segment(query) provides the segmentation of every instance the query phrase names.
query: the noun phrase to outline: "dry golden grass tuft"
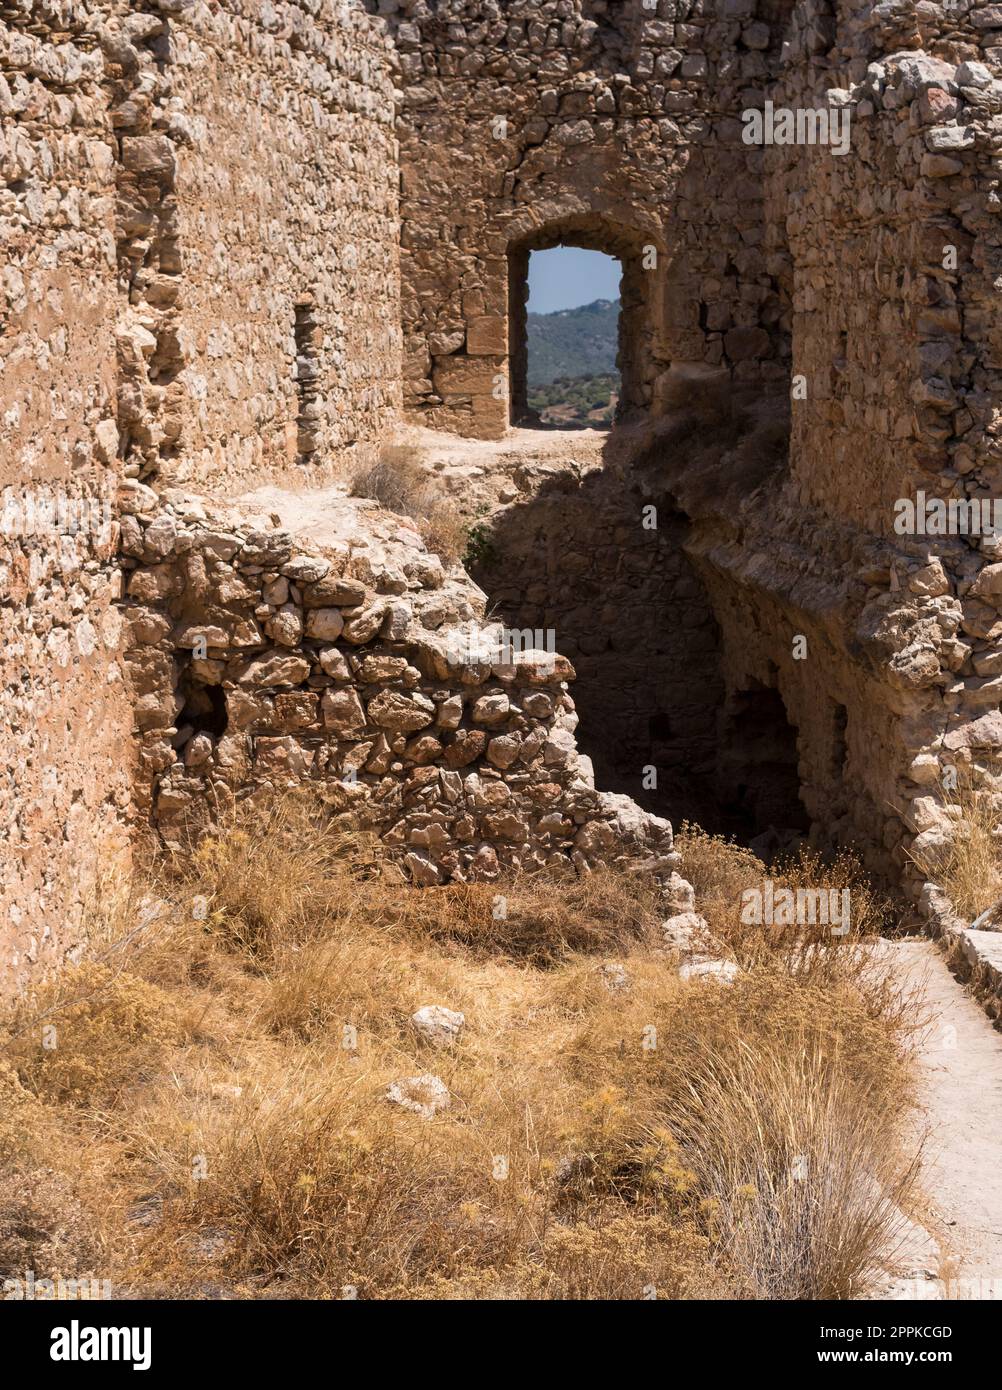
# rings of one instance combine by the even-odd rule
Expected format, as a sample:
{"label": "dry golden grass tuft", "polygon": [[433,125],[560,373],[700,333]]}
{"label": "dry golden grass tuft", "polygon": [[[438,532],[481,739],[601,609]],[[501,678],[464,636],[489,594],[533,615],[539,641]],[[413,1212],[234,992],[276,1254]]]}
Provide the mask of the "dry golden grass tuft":
{"label": "dry golden grass tuft", "polygon": [[389,511],[412,518],[417,524],[427,546],[449,564],[462,558],[468,542],[469,524],[456,502],[444,494],[434,475],[422,466],[419,450],[409,445],[385,445],[380,451],[378,459],[357,472],[351,481],[351,496],[373,498]]}
{"label": "dry golden grass tuft", "polygon": [[[946,892],[959,914],[970,922],[1002,900],[1002,811],[999,807],[998,792],[985,785],[977,785],[973,769],[958,769],[958,786],[950,794],[950,801],[960,808],[961,817],[945,854],[916,859],[919,868]],[[997,779],[999,767],[991,767],[984,771]],[[1002,926],[1002,910],[992,925]]]}
{"label": "dry golden grass tuft", "polygon": [[878,936],[892,920],[891,902],[869,878],[858,856],[845,848],[827,856],[807,844],[768,867],[751,851],[685,822],[676,838],[676,847],[682,857],[682,871],[694,887],[701,913],[706,917],[715,934],[728,945],[742,964],[784,953],[792,966],[796,958],[813,959],[816,946],[831,943],[832,937],[827,925],[818,923],[796,934],[787,928],[764,925],[757,927],[742,921],[742,896],[746,890],[761,889],[767,879],[777,888],[849,891],[850,937],[856,941]]}
{"label": "dry golden grass tuft", "polygon": [[[65,1260],[67,1220],[81,1236],[76,1263],[147,1297],[364,1297],[382,1299],[611,1299],[716,1297],[845,1298],[863,1290],[911,1175],[900,1141],[909,1095],[906,1008],[890,987],[859,967],[859,941],[830,949],[824,969],[791,969],[786,953],[757,944],[734,986],[682,980],[659,939],[657,893],[642,877],[609,873],[565,882],[538,878],[419,891],[407,886],[369,840],[332,830],[299,802],[208,837],[193,855],[162,866],[154,883],[103,916],[96,956],[2,1022],[0,1146],[9,1170],[0,1183],[0,1274],[14,1262]],[[387,1101],[390,1082],[430,1073],[442,1078],[450,1106],[429,1119]],[[467,1024],[453,1047],[435,1047],[415,1033],[410,1015],[429,1002],[463,1011]],[[713,867],[738,877],[751,865],[688,834],[706,893],[727,897]],[[25,1183],[46,1168],[51,1195],[28,1223],[38,1239],[22,1240]],[[56,1026],[54,1056],[40,1046],[43,1024]],[[602,967],[614,959],[627,973],[625,986]],[[492,910],[503,891],[508,915]]]}

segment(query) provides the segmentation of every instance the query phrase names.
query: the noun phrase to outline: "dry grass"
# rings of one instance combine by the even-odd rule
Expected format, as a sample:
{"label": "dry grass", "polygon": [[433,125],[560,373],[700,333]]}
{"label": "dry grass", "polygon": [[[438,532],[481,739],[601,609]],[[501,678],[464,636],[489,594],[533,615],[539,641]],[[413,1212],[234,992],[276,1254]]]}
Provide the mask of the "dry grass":
{"label": "dry grass", "polygon": [[380,451],[378,459],[357,472],[351,480],[351,495],[375,499],[389,511],[409,517],[416,521],[427,547],[448,563],[455,563],[464,555],[469,540],[469,525],[456,503],[444,494],[434,475],[421,465],[419,451],[407,445],[385,445]]}
{"label": "dry grass", "polygon": [[[944,889],[959,914],[971,923],[989,908],[996,907],[1002,899],[1002,814],[999,809],[998,792],[977,784],[973,770],[958,769],[958,787],[950,793],[950,801],[961,809],[961,817],[945,855],[923,860],[921,856],[915,861],[925,875]],[[993,913],[989,926],[1002,927],[1002,910]],[[997,778],[999,768],[985,769]]]}
{"label": "dry grass", "polygon": [[[863,1289],[910,1173],[899,1139],[909,1094],[905,1010],[891,988],[863,980],[857,944],[832,948],[825,969],[791,971],[785,953],[757,948],[734,986],[682,981],[658,939],[656,894],[643,879],[611,874],[564,882],[537,879],[421,891],[406,886],[368,841],[327,830],[290,802],[253,824],[233,826],[162,868],[151,893],[104,911],[95,956],[5,1019],[0,1120],[0,1271],[93,1273],[146,1296],[343,1297],[426,1299],[592,1299],[851,1296]],[[391,1080],[431,1072],[443,1079],[452,1103],[430,1120],[387,1103]],[[467,1024],[456,1046],[437,1049],[414,1033],[410,1014],[427,1002],[462,1010]],[[699,871],[713,893],[712,854],[721,872],[739,872],[718,841]],[[628,987],[615,990],[601,967],[612,958],[626,967]],[[57,1048],[42,1048],[41,1026],[55,1022]],[[502,890],[508,915],[494,915]]]}
{"label": "dry grass", "polygon": [[845,848],[827,856],[807,844],[768,867],[752,852],[685,822],[677,837],[676,847],[682,856],[682,870],[695,889],[700,912],[706,917],[712,929],[743,965],[782,955],[793,969],[795,960],[810,957],[816,946],[831,944],[832,936],[825,924],[796,931],[780,926],[755,926],[742,921],[743,893],[762,888],[767,879],[778,889],[849,890],[850,940],[858,941],[880,935],[892,920],[892,906],[884,893],[870,881],[859,857]]}

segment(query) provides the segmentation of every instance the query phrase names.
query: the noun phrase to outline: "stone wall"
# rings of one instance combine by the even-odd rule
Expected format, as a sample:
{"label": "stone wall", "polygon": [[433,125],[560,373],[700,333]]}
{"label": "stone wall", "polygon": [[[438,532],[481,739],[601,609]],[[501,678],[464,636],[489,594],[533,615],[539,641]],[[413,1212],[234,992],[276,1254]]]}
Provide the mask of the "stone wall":
{"label": "stone wall", "polygon": [[[694,489],[671,445],[644,462],[648,498],[670,489],[693,524],[686,541],[720,630],[724,696],[717,712],[718,778],[740,771],[730,739],[749,710],[781,712],[795,731],[799,798],[818,829],[863,848],[870,862],[919,891],[912,855],[942,852],[961,812],[949,789],[955,764],[986,763],[999,749],[998,542],[992,537],[901,535],[895,528],[896,502],[920,496],[967,501],[999,497],[998,351],[991,303],[999,277],[1002,11],[990,4],[806,4],[756,7],[737,0],[710,13],[667,4],[682,62],[663,92],[664,101],[692,100],[679,33],[708,57],[685,147],[672,168],[701,176],[677,181],[663,209],[668,245],[691,207],[705,244],[728,246],[711,231],[726,212],[750,257],[713,276],[668,278],[652,291],[652,313],[681,300],[681,314],[663,316],[652,406],[690,410],[704,390],[737,389],[751,372],[781,385],[790,374],[792,429],[787,465],[761,486],[743,481],[740,448],[722,443],[711,488]],[[596,96],[575,112],[593,131],[580,145],[554,151],[535,187],[527,181],[532,155],[513,160],[503,193],[474,201],[472,217],[496,207],[503,235],[506,193],[523,204],[514,216],[547,224],[565,186],[580,178],[581,216],[625,221],[622,198],[632,196],[641,223],[648,210],[645,196],[595,175],[602,126]],[[792,144],[738,154],[741,109],[773,105],[847,112],[852,126],[848,152]],[[581,72],[614,68],[615,47],[585,60],[562,33],[536,28],[536,51],[517,85],[526,126],[540,131],[554,99],[535,88],[534,66],[547,68],[554,89],[561,62]],[[757,345],[749,362],[734,361],[727,345],[736,300],[746,315],[739,325]],[[654,100],[634,46],[622,47],[625,82]],[[517,44],[507,37],[484,68],[514,78]],[[455,47],[473,42],[474,15],[466,5],[450,36]],[[638,125],[619,108],[609,138],[628,145]],[[645,545],[639,512],[622,542],[635,558]],[[672,574],[666,570],[653,599],[668,614],[673,606]],[[424,189],[422,206],[403,212],[426,229],[434,190]],[[439,311],[454,306],[448,280],[439,279]],[[448,67],[450,47],[442,42],[437,73]],[[644,620],[625,617],[619,628],[640,631]],[[426,57],[418,84],[430,88]],[[410,119],[423,123],[424,97]],[[584,13],[564,7],[568,24]]]}
{"label": "stone wall", "polygon": [[512,628],[544,633],[576,666],[575,700],[581,720],[578,739],[593,761],[599,786],[634,797],[642,805],[676,822],[694,818],[708,829],[733,830],[716,782],[719,712],[724,699],[719,633],[708,595],[684,549],[690,527],[665,490],[649,489],[633,465],[608,457],[579,477],[573,467],[550,471],[492,518],[490,548],[473,572],[499,614]]}
{"label": "stone wall", "polygon": [[0,721],[4,746],[0,776],[0,991],[7,991],[70,947],[102,860],[125,848],[121,822],[128,809],[130,776],[129,705],[118,656],[121,619],[114,605],[119,593],[113,512],[116,487],[114,163],[103,91],[103,62],[84,3],[56,0],[4,5],[0,10],[0,234],[4,249],[0,286]]}
{"label": "stone wall", "polygon": [[[627,0],[13,0],[0,6],[0,216],[7,255],[0,276],[0,436],[4,839],[0,848],[0,969],[15,982],[69,947],[103,857],[124,852],[125,831],[150,816],[166,841],[255,789],[305,781],[364,805],[422,882],[548,858],[593,860],[634,839],[666,849],[665,832],[595,793],[572,742],[573,707],[562,683],[445,659],[438,644],[484,615],[478,593],[362,508],[347,552],[324,556],[262,519],[225,525],[178,484],[222,491],[257,474],[315,479],[382,441],[403,402],[421,424],[498,439],[522,402],[525,271],[531,251],[563,242],[607,251],[623,261],[623,416],[645,422],[626,472],[526,500],[500,518],[512,563],[495,595],[522,626],[553,628],[581,666],[584,728],[623,787],[652,761],[671,785],[677,769],[745,788],[759,820],[798,811],[919,891],[913,855],[943,853],[958,819],[948,769],[986,765],[1002,745],[1002,547],[995,537],[903,534],[894,527],[899,499],[991,500],[1000,495],[998,282],[1002,276],[1002,7],[977,1]],[[741,115],[767,102],[850,114],[850,150],[744,144]],[[118,484],[140,739],[136,803],[120,645]],[[588,546],[559,550],[559,537],[596,519]],[[754,466],[758,436],[771,439],[769,467]],[[686,447],[671,430],[696,409]],[[658,533],[644,527],[644,505],[658,506]]]}
{"label": "stone wall", "polygon": [[127,424],[126,471],[144,478],[164,468],[173,478],[206,480],[312,462],[328,463],[356,445],[376,440],[396,414],[401,400],[396,146],[390,48],[386,37],[353,0],[318,0],[273,4],[258,0],[142,0],[112,29],[116,103],[112,118],[120,137],[121,258],[128,271],[129,310],[121,334],[122,416]]}
{"label": "stone wall", "polygon": [[789,351],[782,284],[783,257],[765,255],[762,231],[762,150],[741,144],[738,112],[776,69],[788,4],[769,4],[757,18],[755,0],[727,0],[718,10],[695,0],[609,4],[586,0],[457,0],[431,6],[424,0],[397,0],[384,7],[400,56],[403,304],[406,402],[413,417],[424,424],[485,438],[498,438],[509,424],[511,387],[518,407],[526,252],[560,243],[584,246],[621,257],[624,269],[621,351],[625,416],[658,404],[671,363],[731,368],[739,379],[782,380]]}
{"label": "stone wall", "polygon": [[397,174],[391,49],[381,27],[353,0],[271,4],[264,0],[15,0],[0,7],[0,225],[6,254],[0,273],[0,501],[0,723],[4,729],[0,853],[0,992],[72,947],[87,898],[103,866],[124,857],[135,822],[131,700],[122,665],[117,487],[124,476],[126,516],[143,478],[191,477],[217,480],[309,462],[331,466],[379,438],[400,402]]}
{"label": "stone wall", "polygon": [[[485,599],[459,567],[448,573],[417,535],[392,518],[338,495],[310,498],[310,510],[323,509],[322,544],[253,514],[254,496],[226,510],[172,490],[160,501],[151,489],[138,488],[122,521],[128,583],[129,667],[135,689],[141,772],[138,794],[160,838],[171,847],[183,847],[208,823],[250,796],[306,787],[335,813],[383,836],[417,885],[496,876],[514,867],[578,868],[633,856],[669,875],[675,862],[670,824],[645,814],[625,797],[596,792],[589,762],[575,748],[575,709],[566,684],[574,671],[564,657],[543,652],[508,652],[484,617]],[[267,507],[297,514],[295,498],[268,490]]]}
{"label": "stone wall", "polygon": [[[745,555],[704,538],[703,549],[731,596],[720,600],[726,659],[733,668],[775,663],[790,715],[800,727],[804,797],[814,815],[874,848],[916,893],[922,884],[912,859],[941,852],[961,813],[950,788],[955,764],[993,757],[998,745],[996,671],[999,660],[992,574],[997,542],[991,538],[900,534],[895,527],[899,499],[998,497],[1000,486],[995,400],[1002,385],[990,305],[1000,266],[998,153],[1002,146],[1002,84],[997,79],[1002,23],[999,7],[965,1],[959,4],[797,5],[788,34],[780,83],[770,92],[777,104],[795,107],[828,102],[851,115],[851,151],[835,159],[812,147],[773,148],[766,158],[766,238],[786,244],[791,266],[794,389],[789,483],[744,539]],[[811,661],[791,662],[789,641],[761,638],[759,632],[810,633]],[[833,726],[846,750],[841,779],[826,767]]]}

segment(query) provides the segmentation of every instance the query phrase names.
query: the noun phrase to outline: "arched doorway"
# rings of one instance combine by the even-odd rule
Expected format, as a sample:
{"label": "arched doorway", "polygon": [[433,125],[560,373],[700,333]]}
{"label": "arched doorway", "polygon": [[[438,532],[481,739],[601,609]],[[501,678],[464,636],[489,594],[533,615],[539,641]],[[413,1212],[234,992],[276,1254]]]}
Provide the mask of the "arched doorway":
{"label": "arched doorway", "polygon": [[654,349],[658,327],[658,309],[663,272],[663,251],[652,237],[596,214],[578,214],[547,223],[511,240],[508,251],[508,362],[510,423],[517,425],[528,418],[528,367],[527,312],[529,262],[531,253],[564,245],[597,251],[616,258],[622,266],[620,293],[619,348],[617,363],[621,381],[617,419],[635,418],[650,407],[655,374]]}

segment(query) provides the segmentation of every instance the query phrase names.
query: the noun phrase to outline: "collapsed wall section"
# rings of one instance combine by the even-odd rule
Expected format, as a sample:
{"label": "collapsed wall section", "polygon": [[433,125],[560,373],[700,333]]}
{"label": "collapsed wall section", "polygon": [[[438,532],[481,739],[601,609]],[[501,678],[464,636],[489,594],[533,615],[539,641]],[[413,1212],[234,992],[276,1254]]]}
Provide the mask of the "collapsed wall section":
{"label": "collapsed wall section", "polygon": [[562,656],[510,650],[484,617],[485,598],[459,568],[447,574],[413,531],[339,495],[310,497],[310,512],[323,511],[323,543],[309,542],[267,519],[276,508],[297,515],[296,499],[268,490],[264,522],[255,518],[253,495],[234,512],[173,492],[160,504],[151,489],[135,493],[122,526],[128,568],[129,666],[135,689],[141,772],[139,794],[162,841],[177,847],[247,797],[302,787],[353,824],[380,833],[418,885],[496,876],[514,868],[586,869],[596,863],[631,859],[669,875],[675,863],[670,824],[640,811],[627,797],[596,792],[590,764],[575,748],[576,713],[566,683],[574,671]]}

